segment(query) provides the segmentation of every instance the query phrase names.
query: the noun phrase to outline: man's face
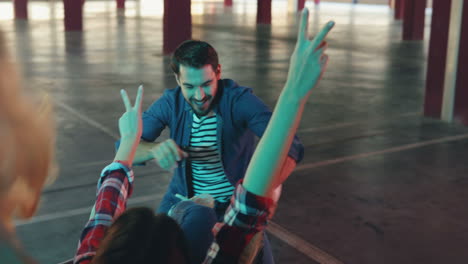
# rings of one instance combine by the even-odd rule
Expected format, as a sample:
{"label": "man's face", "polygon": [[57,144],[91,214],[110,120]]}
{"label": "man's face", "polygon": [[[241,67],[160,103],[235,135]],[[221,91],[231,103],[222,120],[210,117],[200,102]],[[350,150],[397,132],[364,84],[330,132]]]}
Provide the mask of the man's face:
{"label": "man's face", "polygon": [[179,85],[182,89],[182,92],[185,99],[191,106],[194,112],[199,116],[203,116],[209,113],[218,89],[218,80],[220,79],[221,69],[219,64],[217,71],[214,71],[211,65],[206,65],[201,68],[196,68],[180,65],[180,71],[178,77],[176,74],[176,79]]}

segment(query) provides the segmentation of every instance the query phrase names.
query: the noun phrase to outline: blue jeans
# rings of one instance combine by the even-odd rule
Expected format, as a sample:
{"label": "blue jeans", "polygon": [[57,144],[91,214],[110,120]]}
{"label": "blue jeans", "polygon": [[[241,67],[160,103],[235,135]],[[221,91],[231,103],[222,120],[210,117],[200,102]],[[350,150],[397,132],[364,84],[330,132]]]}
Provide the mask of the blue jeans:
{"label": "blue jeans", "polygon": [[214,237],[212,233],[212,229],[216,222],[217,218],[213,209],[208,207],[197,204],[191,201],[181,201],[169,212],[169,216],[176,220],[184,232],[187,242],[189,250],[190,263],[202,263],[206,256],[207,252],[213,241]]}
{"label": "blue jeans", "polygon": [[[180,201],[169,213],[170,216],[177,221],[184,232],[189,249],[190,263],[202,263],[210,246],[214,239],[213,235],[211,230],[217,221],[221,221],[227,206],[226,204],[220,204],[216,203],[215,209],[210,208],[195,203],[191,201]],[[274,261],[270,243],[264,231],[263,247],[260,251],[255,262],[259,264],[274,264]]]}

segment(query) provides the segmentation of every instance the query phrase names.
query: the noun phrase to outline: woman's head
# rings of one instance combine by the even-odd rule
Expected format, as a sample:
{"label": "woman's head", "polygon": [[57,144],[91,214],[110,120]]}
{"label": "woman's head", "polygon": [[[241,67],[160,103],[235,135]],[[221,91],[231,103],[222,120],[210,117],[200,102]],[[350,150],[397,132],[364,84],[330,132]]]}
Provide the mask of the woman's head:
{"label": "woman's head", "polygon": [[136,264],[143,263],[147,264],[150,263],[189,263],[188,258],[188,250],[185,238],[183,232],[176,222],[171,218],[164,214],[155,215],[152,210],[148,208],[141,207],[129,209],[119,217],[115,221],[108,230],[93,259],[92,264],[109,264],[132,263]]}
{"label": "woman's head", "polygon": [[7,51],[4,36],[0,30],[0,141],[2,145],[0,149],[0,221],[8,227],[12,228],[13,218],[15,213],[21,218],[30,218],[36,211],[42,189],[53,169],[55,136],[50,104],[47,99],[39,106],[34,103],[31,98],[26,97],[22,92],[17,70]]}

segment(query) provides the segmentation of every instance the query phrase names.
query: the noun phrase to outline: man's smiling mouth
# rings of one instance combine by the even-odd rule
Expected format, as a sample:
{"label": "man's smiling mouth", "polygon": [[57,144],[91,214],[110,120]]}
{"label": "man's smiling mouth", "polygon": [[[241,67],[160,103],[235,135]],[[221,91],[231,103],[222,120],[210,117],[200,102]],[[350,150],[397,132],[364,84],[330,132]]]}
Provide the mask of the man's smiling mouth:
{"label": "man's smiling mouth", "polygon": [[207,103],[208,99],[205,99],[201,101],[195,100],[193,100],[194,104],[199,105],[197,106],[202,106],[206,101]]}

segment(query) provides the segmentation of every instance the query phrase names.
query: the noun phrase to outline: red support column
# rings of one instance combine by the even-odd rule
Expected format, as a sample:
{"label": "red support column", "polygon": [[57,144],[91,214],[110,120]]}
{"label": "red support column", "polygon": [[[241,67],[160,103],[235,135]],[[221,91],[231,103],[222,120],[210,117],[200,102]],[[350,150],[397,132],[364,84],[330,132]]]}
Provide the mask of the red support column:
{"label": "red support column", "polygon": [[125,7],[125,0],[117,0],[117,8],[122,9],[126,8]]}
{"label": "red support column", "polygon": [[465,1],[463,7],[463,14],[460,39],[457,76],[456,89],[455,95],[454,110],[454,119],[464,124],[464,125],[468,125],[468,74],[466,74],[468,71],[468,51],[466,47],[468,47],[468,2]]}
{"label": "red support column", "polygon": [[272,0],[257,0],[257,24],[271,24],[271,8]]}
{"label": "red support column", "polygon": [[224,5],[227,6],[232,6],[233,4],[233,0],[224,0]]}
{"label": "red support column", "polygon": [[424,36],[425,16],[426,0],[405,0],[404,12],[403,29],[403,40],[423,40]]}
{"label": "red support column", "polygon": [[[430,42],[429,49],[425,96],[424,109],[424,115],[430,117],[441,118],[444,85],[446,66],[448,41],[450,20],[451,0],[433,0],[433,9],[431,25]],[[461,52],[464,49],[460,49]]]}
{"label": "red support column", "polygon": [[316,5],[320,4],[320,0],[314,0],[314,2]]}
{"label": "red support column", "polygon": [[182,42],[186,40],[191,39],[191,30],[192,26],[191,21],[191,0],[164,0],[164,7],[163,30],[163,54],[169,54],[175,51],[175,50]]}
{"label": "red support column", "polygon": [[298,0],[298,11],[300,11],[304,9],[305,5],[305,0]]}
{"label": "red support column", "polygon": [[64,13],[65,17],[64,18],[65,30],[68,31],[82,31],[83,29],[83,5],[84,1],[68,0],[63,0],[64,6]]}
{"label": "red support column", "polygon": [[[399,20],[403,19],[404,9],[405,0],[395,0],[395,4],[394,17],[396,20]],[[409,0],[411,1],[413,0]]]}
{"label": "red support column", "polygon": [[28,1],[26,0],[13,0],[14,5],[14,9],[15,19],[28,19],[28,8],[27,10]]}

